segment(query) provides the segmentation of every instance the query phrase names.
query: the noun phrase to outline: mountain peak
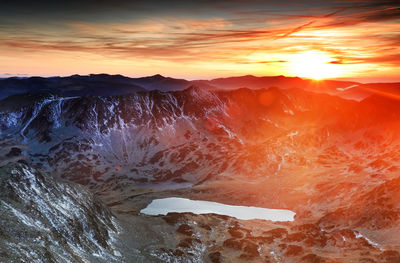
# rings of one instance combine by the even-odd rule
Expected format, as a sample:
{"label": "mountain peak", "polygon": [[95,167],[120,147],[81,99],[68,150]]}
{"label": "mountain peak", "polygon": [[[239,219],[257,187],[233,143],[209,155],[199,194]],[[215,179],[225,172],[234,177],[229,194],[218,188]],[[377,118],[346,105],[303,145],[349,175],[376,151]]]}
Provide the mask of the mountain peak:
{"label": "mountain peak", "polygon": [[160,80],[167,78],[160,74],[156,74],[152,76],[149,76],[148,78]]}

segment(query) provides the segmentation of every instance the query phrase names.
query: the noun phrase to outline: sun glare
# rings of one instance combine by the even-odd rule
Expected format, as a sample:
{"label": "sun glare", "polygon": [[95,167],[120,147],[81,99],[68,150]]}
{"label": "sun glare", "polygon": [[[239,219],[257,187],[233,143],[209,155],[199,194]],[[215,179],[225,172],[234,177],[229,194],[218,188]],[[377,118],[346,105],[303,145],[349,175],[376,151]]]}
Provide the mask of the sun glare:
{"label": "sun glare", "polygon": [[310,78],[318,80],[329,78],[334,78],[339,76],[340,72],[339,65],[329,63],[334,60],[328,55],[324,53],[316,52],[305,52],[307,53],[298,54],[294,55],[290,60],[289,66],[290,68],[290,72],[297,76],[301,77]]}

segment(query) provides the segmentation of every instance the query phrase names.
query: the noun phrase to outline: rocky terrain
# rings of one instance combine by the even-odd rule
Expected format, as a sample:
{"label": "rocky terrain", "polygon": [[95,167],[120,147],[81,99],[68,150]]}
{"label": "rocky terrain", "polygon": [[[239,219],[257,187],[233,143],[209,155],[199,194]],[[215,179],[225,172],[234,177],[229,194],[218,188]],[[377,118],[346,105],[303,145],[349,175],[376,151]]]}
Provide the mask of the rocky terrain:
{"label": "rocky terrain", "polygon": [[[390,86],[329,81],[316,84],[296,78],[279,77],[260,79],[251,76],[207,81],[186,81],[156,76],[134,79],[117,76],[99,76],[40,79],[7,79],[0,82],[3,97],[0,101],[0,155],[1,219],[0,260],[19,262],[33,258],[38,262],[331,262],[400,262],[400,179],[398,175],[400,156],[399,116],[398,83]],[[174,196],[229,204],[293,210],[296,214],[295,221],[283,223],[258,220],[245,221],[213,214],[203,215],[171,213],[165,216],[147,216],[139,212],[154,199]]]}

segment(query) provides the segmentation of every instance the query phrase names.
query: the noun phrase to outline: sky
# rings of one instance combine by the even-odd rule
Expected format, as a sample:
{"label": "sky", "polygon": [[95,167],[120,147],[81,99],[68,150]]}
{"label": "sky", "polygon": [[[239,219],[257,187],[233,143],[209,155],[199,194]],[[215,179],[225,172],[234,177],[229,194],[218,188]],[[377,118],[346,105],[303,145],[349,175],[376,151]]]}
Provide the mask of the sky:
{"label": "sky", "polygon": [[303,1],[215,0],[189,1],[167,0],[128,1],[116,0],[46,1],[0,0],[0,77],[17,76],[46,76],[99,73],[120,74],[134,77],[160,74],[177,78],[198,79],[245,75],[266,76],[276,75],[357,80],[363,82],[383,82],[400,81],[400,0],[351,0]]}

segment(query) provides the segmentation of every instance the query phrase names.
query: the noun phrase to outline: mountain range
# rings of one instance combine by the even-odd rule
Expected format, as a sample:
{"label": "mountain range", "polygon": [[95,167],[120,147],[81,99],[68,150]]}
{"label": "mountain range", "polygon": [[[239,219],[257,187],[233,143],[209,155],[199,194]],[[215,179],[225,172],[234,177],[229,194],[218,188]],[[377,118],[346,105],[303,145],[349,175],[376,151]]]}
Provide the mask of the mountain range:
{"label": "mountain range", "polygon": [[139,91],[148,91],[152,90],[169,91],[176,91],[183,90],[192,86],[210,90],[230,90],[242,88],[257,89],[267,89],[273,87],[284,89],[298,88],[314,92],[335,95],[345,98],[350,99],[360,100],[374,93],[382,90],[399,93],[400,83],[372,83],[364,84],[356,82],[328,80],[319,80],[303,79],[296,77],[273,76],[263,77],[258,77],[250,75],[236,77],[220,78],[209,80],[195,80],[191,81],[166,77],[158,74],[153,76],[134,78],[127,77],[120,75],[96,74],[82,76],[80,75],[74,75],[67,77],[51,77],[47,78],[39,77],[19,78],[15,77],[3,79],[0,79],[0,99],[5,98],[12,95],[26,93],[50,93],[62,96],[106,96],[127,94]]}
{"label": "mountain range", "polygon": [[[37,262],[222,262],[343,262],[350,259],[355,262],[399,262],[400,197],[398,193],[400,162],[399,118],[400,114],[399,83],[381,84],[366,84],[336,81],[316,81],[298,78],[246,76],[220,79],[191,81],[155,76],[141,78],[101,75],[44,78],[0,79],[0,190],[0,221],[7,229],[0,228],[0,262],[29,262],[33,254]],[[152,200],[165,197],[179,197],[238,205],[292,210],[296,213],[295,222],[248,221],[212,214],[171,213],[165,216],[150,216],[139,213]]]}

